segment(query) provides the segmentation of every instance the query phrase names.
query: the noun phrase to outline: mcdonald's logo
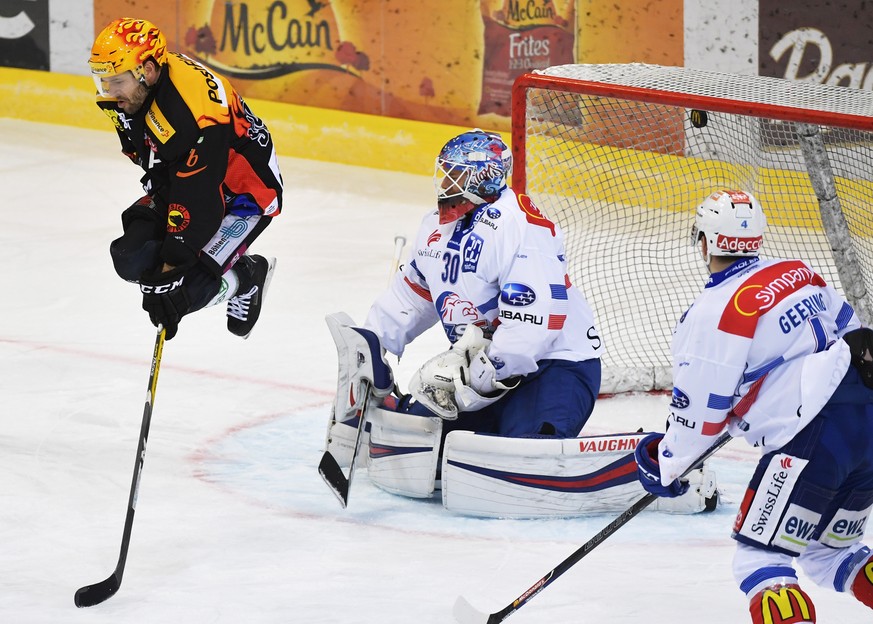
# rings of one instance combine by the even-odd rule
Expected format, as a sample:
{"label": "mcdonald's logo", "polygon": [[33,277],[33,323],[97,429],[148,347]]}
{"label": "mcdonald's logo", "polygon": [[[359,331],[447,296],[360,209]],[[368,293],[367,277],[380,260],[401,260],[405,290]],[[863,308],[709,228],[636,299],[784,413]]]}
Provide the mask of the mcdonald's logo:
{"label": "mcdonald's logo", "polygon": [[765,589],[761,596],[761,621],[765,624],[796,624],[815,621],[815,612],[813,604],[805,593],[796,584]]}

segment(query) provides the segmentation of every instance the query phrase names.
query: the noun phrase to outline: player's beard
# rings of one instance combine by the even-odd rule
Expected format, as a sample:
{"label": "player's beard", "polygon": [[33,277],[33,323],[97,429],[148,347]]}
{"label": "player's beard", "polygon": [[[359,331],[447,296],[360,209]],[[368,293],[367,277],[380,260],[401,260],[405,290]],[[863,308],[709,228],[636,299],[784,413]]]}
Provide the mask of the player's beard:
{"label": "player's beard", "polygon": [[129,99],[125,101],[119,101],[119,105],[126,114],[132,115],[138,112],[142,107],[149,94],[149,89],[145,87],[142,83],[138,83],[136,88]]}

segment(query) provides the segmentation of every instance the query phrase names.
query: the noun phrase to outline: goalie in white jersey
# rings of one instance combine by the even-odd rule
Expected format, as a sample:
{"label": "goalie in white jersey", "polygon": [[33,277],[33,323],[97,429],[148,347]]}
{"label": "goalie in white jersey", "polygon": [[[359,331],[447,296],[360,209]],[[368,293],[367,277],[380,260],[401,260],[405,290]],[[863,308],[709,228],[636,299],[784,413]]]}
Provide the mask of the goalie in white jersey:
{"label": "goalie in white jersey", "polygon": [[817,584],[850,594],[873,609],[873,554],[861,541],[873,501],[873,332],[862,328],[851,306],[811,268],[800,260],[760,259],[758,255],[766,222],[760,203],[750,194],[737,191],[718,191],[698,206],[693,235],[711,274],[705,288],[679,321],[673,333],[674,385],[667,434],[651,434],[636,447],[640,479],[645,489],[660,496],[677,496],[687,487],[676,478],[725,430],[761,449],[763,454],[742,501],[732,534],[738,543],[733,566],[736,581],[749,600],[754,624],[798,624],[816,622],[813,602],[799,586],[794,561]]}
{"label": "goalie in white jersey", "polygon": [[581,293],[568,280],[562,230],[539,211],[529,196],[515,193],[506,183],[511,170],[512,154],[499,135],[476,129],[452,138],[438,154],[435,177],[438,208],[424,216],[411,250],[411,259],[370,309],[364,326],[374,332],[385,349],[400,357],[409,342],[438,322],[455,348],[428,361],[409,387],[419,402],[399,408],[423,414],[422,406],[454,423],[444,423],[443,433],[457,428],[517,437],[531,436],[576,437],[591,413],[600,385],[600,353],[602,346],[591,310]]}

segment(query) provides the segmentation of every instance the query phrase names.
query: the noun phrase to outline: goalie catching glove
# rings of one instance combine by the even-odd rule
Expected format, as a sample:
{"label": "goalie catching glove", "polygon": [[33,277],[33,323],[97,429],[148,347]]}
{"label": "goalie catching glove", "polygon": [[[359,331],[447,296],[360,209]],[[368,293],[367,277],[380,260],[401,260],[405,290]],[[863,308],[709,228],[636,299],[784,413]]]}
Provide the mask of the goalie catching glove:
{"label": "goalie catching glove", "polygon": [[481,349],[476,353],[471,355],[468,367],[459,369],[454,375],[455,399],[459,410],[467,412],[482,409],[501,398],[507,391],[517,386],[520,381],[520,377],[500,381],[496,379],[496,370],[492,362],[487,355],[485,349]]}
{"label": "goalie catching glove", "polygon": [[485,352],[491,341],[485,337],[480,327],[468,323],[461,338],[449,350],[430,359],[415,373],[410,381],[410,392],[416,400],[443,419],[455,420],[460,412],[476,411],[498,400],[506,391],[515,385],[495,380],[496,370]]}
{"label": "goalie catching glove", "polygon": [[634,454],[638,467],[638,476],[643,488],[648,492],[657,496],[672,498],[680,496],[690,488],[688,482],[676,479],[667,485],[662,485],[660,468],[658,460],[659,444],[664,437],[663,433],[651,433],[640,441],[635,449]]}

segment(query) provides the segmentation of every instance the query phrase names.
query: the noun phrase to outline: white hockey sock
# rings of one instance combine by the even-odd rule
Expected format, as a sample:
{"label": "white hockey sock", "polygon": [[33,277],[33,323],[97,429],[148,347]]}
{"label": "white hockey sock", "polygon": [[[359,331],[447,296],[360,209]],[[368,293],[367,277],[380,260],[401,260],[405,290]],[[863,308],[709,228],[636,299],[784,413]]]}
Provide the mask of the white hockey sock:
{"label": "white hockey sock", "polygon": [[210,307],[224,302],[236,295],[239,285],[239,279],[235,269],[231,269],[222,276],[222,283],[218,293],[204,307]]}

